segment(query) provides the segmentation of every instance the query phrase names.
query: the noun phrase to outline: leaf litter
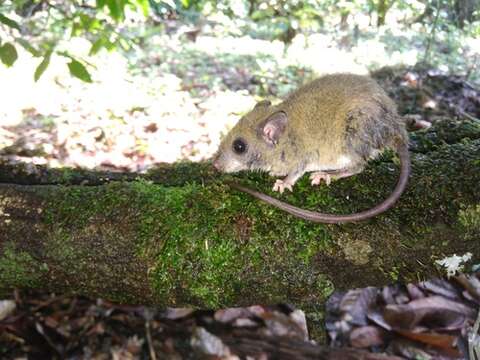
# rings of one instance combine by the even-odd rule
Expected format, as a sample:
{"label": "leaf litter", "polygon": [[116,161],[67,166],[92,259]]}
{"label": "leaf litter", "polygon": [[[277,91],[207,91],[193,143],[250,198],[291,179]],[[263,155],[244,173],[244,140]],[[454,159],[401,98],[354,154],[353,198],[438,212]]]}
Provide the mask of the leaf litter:
{"label": "leaf litter", "polygon": [[388,286],[381,289],[368,288],[352,290],[332,295],[326,306],[327,312],[326,327],[332,345],[340,347],[350,346],[389,353],[408,359],[424,358],[429,359],[468,359],[468,349],[475,346],[479,339],[478,329],[473,329],[474,324],[479,316],[480,298],[470,295],[471,293],[478,294],[480,290],[480,273],[472,275],[460,275],[450,279],[435,279],[414,284]]}
{"label": "leaf litter", "polygon": [[28,354],[29,358],[88,359],[328,359],[376,359],[380,360],[423,359],[455,360],[468,358],[468,353],[480,352],[479,315],[480,274],[462,275],[448,279],[435,279],[414,284],[386,286],[382,288],[367,287],[332,294],[326,305],[325,327],[329,340],[329,346],[318,344],[309,338],[307,319],[302,311],[286,304],[271,306],[258,305],[212,310],[201,310],[190,308],[177,308],[157,309],[152,307],[116,304],[99,299],[95,302],[82,297],[57,296],[25,291],[14,293],[14,300],[4,304],[8,309],[0,323],[0,358],[5,359],[19,358]]}

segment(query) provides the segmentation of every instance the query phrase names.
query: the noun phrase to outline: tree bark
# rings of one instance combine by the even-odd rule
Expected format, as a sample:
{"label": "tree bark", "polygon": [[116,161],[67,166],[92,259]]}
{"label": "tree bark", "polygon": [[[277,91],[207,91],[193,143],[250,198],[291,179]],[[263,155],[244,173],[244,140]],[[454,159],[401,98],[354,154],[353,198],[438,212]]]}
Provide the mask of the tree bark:
{"label": "tree bark", "polygon": [[[440,274],[434,260],[455,254],[474,253],[473,263],[478,263],[480,250],[480,125],[475,122],[437,124],[426,132],[412,134],[413,173],[407,190],[395,207],[384,214],[365,222],[341,225],[319,225],[299,220],[228,187],[224,181],[233,179],[268,192],[274,179],[261,174],[221,175],[213,173],[209,165],[183,163],[163,166],[144,175],[98,173],[70,170],[47,170],[36,167],[2,165],[0,172],[0,293],[15,287],[41,288],[56,292],[76,293],[126,303],[156,304],[162,306],[186,306],[217,307],[288,301],[310,313],[322,313],[318,307],[333,290],[385,284],[397,281],[415,281]],[[361,175],[337,181],[329,187],[310,188],[307,176],[297,184],[294,192],[281,196],[284,200],[301,207],[335,213],[349,213],[371,207],[388,196],[398,176],[398,167],[387,154],[369,165]]]}
{"label": "tree bark", "polygon": [[389,8],[389,6],[387,2],[387,0],[380,0],[378,1],[377,10],[377,27],[381,27],[381,26],[385,25],[385,21],[387,12]]}
{"label": "tree bark", "polygon": [[454,5],[454,9],[456,16],[456,20],[459,28],[463,29],[465,25],[466,21],[473,22],[475,18],[474,14],[476,9],[478,9],[480,2],[479,0],[455,0]]}

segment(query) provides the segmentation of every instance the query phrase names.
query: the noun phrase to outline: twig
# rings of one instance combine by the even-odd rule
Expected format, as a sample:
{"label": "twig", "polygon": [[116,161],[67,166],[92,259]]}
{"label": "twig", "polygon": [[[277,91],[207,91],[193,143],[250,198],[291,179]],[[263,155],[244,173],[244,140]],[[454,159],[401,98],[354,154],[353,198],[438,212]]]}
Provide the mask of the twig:
{"label": "twig", "polygon": [[[480,359],[480,341],[477,345],[478,331],[480,327],[480,309],[477,316],[477,318],[471,331],[468,335],[468,340],[469,356],[470,360]],[[476,353],[477,357],[474,357]]]}
{"label": "twig", "polygon": [[462,110],[457,107],[457,111],[463,116],[467,118],[472,121],[476,122],[480,122],[480,119],[477,118],[470,114],[469,114],[466,112]]}
{"label": "twig", "polygon": [[423,61],[426,62],[428,58],[429,61],[431,47],[432,43],[435,39],[438,21],[440,13],[440,8],[441,2],[442,1],[438,0],[437,3],[436,13],[432,26],[431,36],[429,37],[425,51],[424,57]]}
{"label": "twig", "polygon": [[150,320],[146,320],[145,325],[146,331],[146,335],[149,349],[150,357],[152,360],[156,360],[156,355],[153,345],[150,328]]}
{"label": "twig", "polygon": [[40,322],[36,321],[35,322],[35,328],[37,332],[38,333],[44,338],[47,343],[59,356],[61,359],[63,356],[62,351],[60,351],[59,346],[58,348],[53,340],[48,336]]}

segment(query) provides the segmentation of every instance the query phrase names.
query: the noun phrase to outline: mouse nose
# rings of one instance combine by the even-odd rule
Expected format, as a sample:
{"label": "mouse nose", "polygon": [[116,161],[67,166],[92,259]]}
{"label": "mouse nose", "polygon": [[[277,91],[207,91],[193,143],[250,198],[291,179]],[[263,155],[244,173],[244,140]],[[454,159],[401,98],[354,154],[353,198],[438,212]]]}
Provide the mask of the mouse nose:
{"label": "mouse nose", "polygon": [[221,169],[221,165],[218,159],[216,159],[215,161],[214,159],[213,165],[216,170],[220,171]]}

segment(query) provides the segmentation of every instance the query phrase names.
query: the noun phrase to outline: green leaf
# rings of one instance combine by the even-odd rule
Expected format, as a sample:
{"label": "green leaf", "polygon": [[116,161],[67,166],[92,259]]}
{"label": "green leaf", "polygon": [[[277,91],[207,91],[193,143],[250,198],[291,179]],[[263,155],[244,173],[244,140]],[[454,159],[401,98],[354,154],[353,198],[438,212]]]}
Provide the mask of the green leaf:
{"label": "green leaf", "polygon": [[90,49],[89,55],[96,55],[101,49],[105,47],[106,40],[104,37],[100,37],[93,43]]}
{"label": "green leaf", "polygon": [[149,0],[137,0],[137,3],[138,5],[141,9],[145,17],[147,17],[149,14],[150,7],[149,2]]}
{"label": "green leaf", "polygon": [[105,0],[96,0],[96,5],[97,9],[101,9],[105,6],[106,2]]}
{"label": "green leaf", "polygon": [[16,60],[17,60],[18,56],[17,52],[13,44],[9,43],[5,43],[4,45],[0,47],[0,60],[8,67],[12,66]]}
{"label": "green leaf", "polygon": [[117,47],[117,45],[109,40],[107,38],[105,41],[104,47],[109,51],[115,50]]}
{"label": "green leaf", "polygon": [[49,65],[52,52],[51,50],[47,52],[43,59],[37,67],[34,74],[34,78],[35,82],[37,82],[45,71]]}
{"label": "green leaf", "polygon": [[21,31],[21,29],[18,23],[15,21],[7,17],[2,14],[0,14],[0,22],[6,25],[19,31]]}
{"label": "green leaf", "polygon": [[72,25],[70,36],[73,37],[77,36],[82,33],[82,28],[80,24],[76,22],[75,21]]}
{"label": "green leaf", "polygon": [[80,21],[82,25],[84,30],[91,30],[92,26],[93,23],[95,19],[85,14],[80,14]]}
{"label": "green leaf", "polygon": [[118,21],[118,20],[122,20],[124,17],[124,8],[126,4],[126,0],[106,0],[106,3],[110,11],[112,18]]}
{"label": "green leaf", "polygon": [[91,83],[92,81],[91,77],[85,66],[78,61],[73,59],[72,59],[70,63],[68,65],[69,70],[71,75],[85,82]]}
{"label": "green leaf", "polygon": [[16,42],[20,44],[21,46],[35,57],[37,57],[41,56],[41,55],[40,51],[36,49],[26,40],[22,38],[16,38]]}
{"label": "green leaf", "polygon": [[123,50],[127,51],[131,49],[133,47],[129,44],[131,43],[126,39],[122,37],[118,39],[118,43]]}

